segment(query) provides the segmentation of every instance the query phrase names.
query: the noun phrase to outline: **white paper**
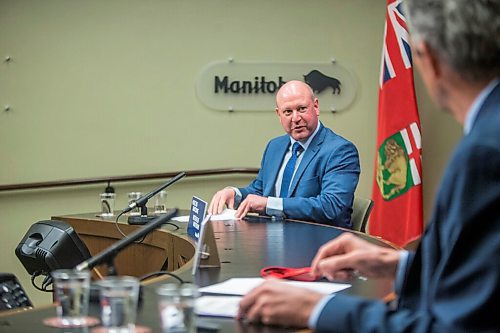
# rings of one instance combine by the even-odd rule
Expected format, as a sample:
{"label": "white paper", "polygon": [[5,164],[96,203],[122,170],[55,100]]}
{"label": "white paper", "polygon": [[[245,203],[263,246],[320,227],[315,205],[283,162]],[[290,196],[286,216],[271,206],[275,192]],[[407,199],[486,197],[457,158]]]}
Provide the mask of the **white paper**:
{"label": "white paper", "polygon": [[[238,295],[243,296],[260,284],[266,280],[262,278],[232,278],[223,282],[198,289],[201,293],[206,293],[228,295]],[[326,282],[308,282],[284,280],[277,280],[277,281],[298,287],[309,289],[324,294],[331,294],[351,287],[351,284],[345,284]]]}
{"label": "white paper", "polygon": [[236,220],[235,216],[236,210],[232,209],[226,209],[228,208],[224,209],[222,213],[217,215],[213,215],[211,216],[211,220],[217,221],[232,220]]}
{"label": "white paper", "polygon": [[232,318],[236,317],[239,307],[239,303],[242,297],[238,296],[201,296],[196,300],[195,309],[195,313],[200,316],[208,316],[223,317]]}
{"label": "white paper", "polygon": [[171,220],[179,222],[189,222],[189,218],[190,216],[188,215],[186,216],[177,216],[172,218]]}

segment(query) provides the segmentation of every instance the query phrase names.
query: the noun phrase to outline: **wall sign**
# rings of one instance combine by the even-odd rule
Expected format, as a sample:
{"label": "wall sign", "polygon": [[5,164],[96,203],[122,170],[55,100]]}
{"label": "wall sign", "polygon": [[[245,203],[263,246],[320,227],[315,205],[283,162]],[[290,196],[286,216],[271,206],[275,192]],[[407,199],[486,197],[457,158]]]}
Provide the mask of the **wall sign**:
{"label": "wall sign", "polygon": [[314,90],[320,102],[320,109],[324,111],[339,111],[348,107],[354,100],[356,93],[356,82],[354,77],[347,69],[335,62],[325,63],[238,62],[231,60],[225,61],[213,62],[203,69],[197,81],[196,87],[197,95],[203,104],[212,109],[224,111],[274,111],[275,103],[275,95],[280,86],[290,80],[299,80],[307,82]]}

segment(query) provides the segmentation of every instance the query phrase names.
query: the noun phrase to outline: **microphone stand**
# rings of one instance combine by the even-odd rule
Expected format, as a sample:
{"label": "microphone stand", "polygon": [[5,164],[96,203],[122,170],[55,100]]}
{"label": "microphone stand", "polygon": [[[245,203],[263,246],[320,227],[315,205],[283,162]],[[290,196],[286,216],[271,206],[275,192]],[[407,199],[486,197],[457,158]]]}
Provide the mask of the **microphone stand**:
{"label": "microphone stand", "polygon": [[130,234],[126,237],[113,244],[96,255],[76,266],[75,270],[80,271],[94,268],[96,266],[102,263],[106,263],[108,266],[109,275],[116,275],[116,270],[114,266],[114,258],[121,250],[135,242],[136,240],[140,239],[148,234],[177,215],[179,209],[175,208],[172,211],[155,218],[148,224],[144,227],[138,229]]}
{"label": "microphone stand", "polygon": [[156,189],[136,200],[132,202],[129,206],[122,211],[122,214],[130,211],[136,207],[139,207],[141,211],[141,216],[128,216],[128,223],[132,225],[143,225],[148,223],[156,217],[154,216],[148,216],[147,209],[146,205],[149,199],[161,191],[179,180],[187,174],[185,172],[181,172],[175,176],[166,183],[162,185]]}
{"label": "microphone stand", "polygon": [[137,207],[140,207],[140,215],[138,216],[133,215],[129,216],[127,222],[132,225],[143,225],[147,224],[156,217],[154,216],[148,216],[148,214],[146,204],[139,206],[138,204]]}

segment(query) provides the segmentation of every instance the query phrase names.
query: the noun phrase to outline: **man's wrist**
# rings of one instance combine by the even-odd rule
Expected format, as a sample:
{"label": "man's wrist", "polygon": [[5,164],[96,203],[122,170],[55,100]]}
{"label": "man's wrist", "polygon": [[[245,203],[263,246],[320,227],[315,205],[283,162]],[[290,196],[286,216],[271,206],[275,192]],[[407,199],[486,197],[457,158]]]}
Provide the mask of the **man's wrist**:
{"label": "man's wrist", "polygon": [[266,210],[266,214],[270,216],[284,217],[283,206],[283,200],[282,198],[272,197],[268,197],[267,199]]}
{"label": "man's wrist", "polygon": [[320,299],[320,300],[315,306],[311,312],[310,317],[309,315],[308,326],[309,328],[314,330],[317,326],[317,322],[322,311],[325,306],[335,295],[334,294],[332,295],[328,295]]}
{"label": "man's wrist", "polygon": [[234,199],[234,207],[237,208],[241,202],[242,200],[242,195],[241,191],[237,188],[235,187],[229,186],[225,188],[228,189],[230,189],[234,191],[235,194]]}
{"label": "man's wrist", "polygon": [[399,256],[399,261],[397,266],[396,271],[394,282],[394,289],[396,294],[400,295],[403,286],[406,273],[406,269],[409,255],[409,252],[405,250],[400,250],[399,252],[398,250]]}

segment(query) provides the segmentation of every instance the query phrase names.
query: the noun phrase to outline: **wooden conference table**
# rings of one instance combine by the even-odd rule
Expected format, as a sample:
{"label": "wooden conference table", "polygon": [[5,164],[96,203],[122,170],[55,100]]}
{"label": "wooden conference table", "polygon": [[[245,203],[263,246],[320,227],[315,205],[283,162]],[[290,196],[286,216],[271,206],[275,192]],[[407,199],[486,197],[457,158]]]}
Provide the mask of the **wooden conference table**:
{"label": "wooden conference table", "polygon": [[[279,222],[264,218],[251,221],[213,221],[214,234],[221,263],[220,268],[202,268],[193,276],[191,271],[195,245],[188,237],[186,231],[187,223],[175,222],[179,229],[171,225],[166,225],[149,234],[141,244],[134,244],[123,251],[116,257],[115,263],[118,274],[141,276],[154,271],[167,270],[177,275],[185,281],[204,286],[223,281],[235,277],[258,277],[260,269],[267,266],[301,267],[308,266],[320,246],[344,232],[351,232],[338,228],[305,222],[288,220]],[[122,238],[113,220],[105,220],[98,218],[93,214],[80,214],[76,215],[52,217],[71,224],[88,247],[90,252],[94,255]],[[12,313],[0,314],[0,332],[16,333],[21,332],[92,332],[94,328],[62,329],[47,327],[42,324],[43,319],[57,315],[53,305]],[[143,283],[143,301],[138,311],[137,325],[149,327],[154,332],[161,332],[155,290],[160,284],[176,281],[167,275],[150,279]],[[297,330],[268,326],[247,324],[231,319],[199,317],[200,326],[208,328],[198,332],[292,332]],[[392,292],[392,280],[365,280],[357,279],[352,282],[352,287],[342,292],[372,298],[382,299]],[[120,218],[120,229],[127,234],[139,227],[126,224],[126,218]],[[365,234],[357,233],[361,237],[380,245],[390,247],[391,244]],[[90,311],[91,316],[99,317],[99,304],[91,302]],[[105,266],[98,266],[100,273],[105,274]]]}

